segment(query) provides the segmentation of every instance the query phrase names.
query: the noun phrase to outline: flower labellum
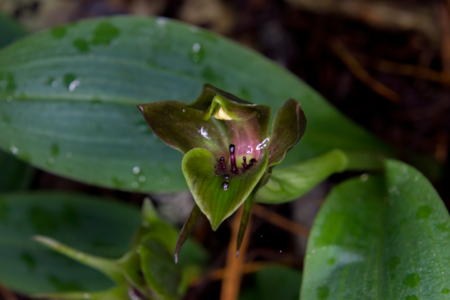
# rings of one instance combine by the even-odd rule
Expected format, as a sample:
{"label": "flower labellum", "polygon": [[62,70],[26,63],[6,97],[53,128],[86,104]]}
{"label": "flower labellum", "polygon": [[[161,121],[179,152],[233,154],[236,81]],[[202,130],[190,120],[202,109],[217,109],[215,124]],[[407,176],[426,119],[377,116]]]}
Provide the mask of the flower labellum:
{"label": "flower labellum", "polygon": [[208,218],[214,231],[220,224],[233,213],[245,202],[245,206],[238,238],[238,251],[244,235],[256,193],[269,179],[272,168],[283,160],[286,154],[303,135],[306,127],[306,119],[299,103],[290,98],[277,112],[272,123],[271,133],[269,134],[271,111],[269,106],[252,104],[224,91],[205,83],[202,94],[190,105],[177,101],[167,101],[138,105],[144,117],[155,134],[168,145],[183,153],[182,170],[196,203],[190,216],[183,227],[175,251],[175,261],[181,247],[201,212]]}

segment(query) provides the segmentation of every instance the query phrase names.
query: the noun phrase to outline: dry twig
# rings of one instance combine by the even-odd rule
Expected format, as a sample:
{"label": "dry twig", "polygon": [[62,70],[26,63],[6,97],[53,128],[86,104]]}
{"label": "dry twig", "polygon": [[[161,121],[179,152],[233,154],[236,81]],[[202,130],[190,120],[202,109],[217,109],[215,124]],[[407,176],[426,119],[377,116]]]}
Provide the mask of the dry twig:
{"label": "dry twig", "polygon": [[361,63],[382,72],[386,73],[412,77],[440,83],[446,85],[450,85],[450,73],[444,72],[439,72],[428,68],[401,63],[394,62],[386,60],[378,59],[373,59],[363,55],[356,55]]}
{"label": "dry twig", "polygon": [[399,101],[400,97],[398,94],[382,84],[374,78],[366,71],[362,68],[360,64],[351,54],[341,42],[337,40],[331,41],[331,47],[336,54],[356,77],[370,88],[376,93],[393,102]]}
{"label": "dry twig", "polygon": [[[225,268],[221,269],[215,270],[206,275],[206,278],[201,277],[197,278],[196,278],[190,283],[192,287],[193,286],[198,285],[206,279],[212,280],[219,280],[224,278],[226,269]],[[251,263],[244,264],[242,269],[242,273],[240,274],[247,274],[256,272],[270,266],[275,265],[271,263],[259,262],[249,262]]]}
{"label": "dry twig", "polygon": [[271,211],[260,205],[255,204],[252,212],[259,217],[266,219],[269,222],[285,230],[293,233],[300,236],[307,237],[309,236],[309,229],[282,216],[276,213]]}

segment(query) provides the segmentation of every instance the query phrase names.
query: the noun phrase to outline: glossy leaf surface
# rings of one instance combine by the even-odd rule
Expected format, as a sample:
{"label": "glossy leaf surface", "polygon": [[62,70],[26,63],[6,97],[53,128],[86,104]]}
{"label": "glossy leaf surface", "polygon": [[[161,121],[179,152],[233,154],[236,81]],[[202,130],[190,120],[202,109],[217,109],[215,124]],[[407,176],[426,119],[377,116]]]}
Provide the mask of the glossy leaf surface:
{"label": "glossy leaf surface", "polygon": [[117,258],[124,254],[127,250],[134,231],[139,226],[140,220],[139,210],[116,202],[101,200],[90,196],[72,195],[60,193],[19,193],[0,196],[0,283],[22,293],[27,294],[70,291],[90,291],[103,290],[113,285],[104,275],[93,270],[40,245],[30,238],[35,235],[46,235],[82,251],[94,255],[112,258]]}
{"label": "glossy leaf surface", "polygon": [[154,135],[137,109],[135,105],[165,100],[175,100],[189,103],[198,97],[204,83],[209,83],[251,102],[271,106],[274,112],[291,97],[300,101],[308,119],[308,130],[299,145],[290,152],[283,164],[287,165],[322,154],[337,147],[350,151],[391,152],[389,148],[343,116],[316,93],[294,76],[279,66],[256,53],[207,31],[164,19],[117,17],[85,21],[42,32],[24,39],[0,51],[0,147],[7,150],[14,146],[18,157],[51,172],[93,184],[128,190],[153,191],[173,191],[187,188],[180,167],[182,154],[169,148]]}
{"label": "glossy leaf surface", "polygon": [[308,244],[301,296],[301,300],[318,299],[394,299],[417,300],[448,299],[450,295],[450,219],[447,209],[428,180],[414,168],[397,161],[387,161],[385,176],[378,175],[348,180],[335,188],[326,200],[315,221]]}

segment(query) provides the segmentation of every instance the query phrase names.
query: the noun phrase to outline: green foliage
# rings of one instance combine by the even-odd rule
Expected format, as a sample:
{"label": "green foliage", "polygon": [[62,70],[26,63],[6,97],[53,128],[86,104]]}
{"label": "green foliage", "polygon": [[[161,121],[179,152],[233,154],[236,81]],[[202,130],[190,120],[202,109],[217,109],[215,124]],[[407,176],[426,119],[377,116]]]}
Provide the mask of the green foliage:
{"label": "green foliage", "polygon": [[0,195],[0,280],[2,284],[22,293],[30,294],[48,292],[58,292],[78,290],[89,291],[104,289],[112,286],[112,282],[95,271],[41,246],[30,239],[33,235],[46,235],[77,248],[81,251],[104,257],[115,258],[120,257],[127,249],[134,230],[139,226],[140,215],[138,210],[113,201],[82,195],[74,195],[62,193],[35,192]]}
{"label": "green foliage", "polygon": [[117,17],[79,22],[39,33],[24,39],[0,51],[0,147],[8,151],[13,146],[19,158],[48,171],[88,183],[126,190],[147,191],[173,191],[187,188],[180,168],[182,155],[173,149],[168,149],[152,132],[134,105],[165,100],[189,102],[197,97],[203,83],[207,82],[255,103],[271,106],[274,111],[290,98],[298,99],[308,115],[308,128],[299,146],[293,149],[282,164],[286,165],[314,157],[336,148],[348,151],[379,153],[392,153],[391,149],[344,117],[301,81],[279,66],[252,51],[207,31],[164,19]]}
{"label": "green foliage", "polygon": [[401,162],[391,160],[386,162],[385,176],[373,175],[349,180],[336,187],[327,198],[315,221],[308,245],[301,296],[302,300],[317,299],[321,300],[346,299],[446,299],[450,284],[450,218],[445,206],[428,180],[415,169]]}
{"label": "green foliage", "polygon": [[[177,231],[157,218],[152,207],[146,202],[143,223],[138,210],[116,202],[92,197],[59,193],[22,193],[0,196],[0,283],[24,294],[44,294],[50,298],[83,299],[84,294],[92,295],[91,299],[106,299],[113,296],[118,299],[128,299],[121,296],[127,290],[129,282],[136,282],[136,286],[145,292],[146,288],[139,283],[139,270],[145,265],[144,275],[147,280],[147,286],[170,299],[175,298],[184,293],[192,276],[197,276],[206,258],[205,250],[189,241],[180,255],[180,266],[175,266],[172,255],[177,237]],[[111,290],[113,283],[97,272],[72,260],[77,261],[102,272],[119,286]],[[38,235],[35,239],[44,245],[63,254],[63,256],[32,241],[31,237]],[[129,248],[134,232],[138,227],[132,245],[132,250],[123,255]]]}
{"label": "green foliage", "polygon": [[299,285],[301,281],[301,273],[297,270],[283,266],[270,266],[259,271],[254,274],[254,286],[243,290],[239,299],[242,300],[271,300],[275,299],[290,300],[296,300],[299,296]]}

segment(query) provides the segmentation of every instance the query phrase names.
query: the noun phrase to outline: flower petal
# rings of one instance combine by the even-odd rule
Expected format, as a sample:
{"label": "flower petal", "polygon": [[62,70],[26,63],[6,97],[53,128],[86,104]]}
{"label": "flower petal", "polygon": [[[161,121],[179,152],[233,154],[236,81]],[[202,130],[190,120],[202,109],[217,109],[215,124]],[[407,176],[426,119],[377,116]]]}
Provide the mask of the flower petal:
{"label": "flower petal", "polygon": [[153,131],[158,137],[168,145],[186,154],[191,149],[200,147],[207,149],[219,157],[228,154],[229,139],[229,135],[227,130],[220,121],[213,118],[205,121],[202,117],[202,111],[188,107],[185,103],[177,101],[162,101],[160,102],[138,105],[138,107]]}
{"label": "flower petal", "polygon": [[[203,111],[204,111],[204,118],[208,119],[212,116],[220,116],[224,113],[233,120],[238,121],[242,121],[247,120],[253,117],[257,117],[259,127],[260,137],[263,139],[267,138],[271,114],[271,110],[270,106],[254,104],[241,99],[229,93],[219,89],[209,84],[205,84],[201,94],[189,107]],[[222,119],[231,120],[227,118],[219,118]]]}
{"label": "flower petal", "polygon": [[289,150],[298,142],[305,132],[306,126],[306,118],[301,108],[301,104],[293,99],[289,99],[283,106],[279,108],[274,118],[271,131],[269,147],[269,152],[270,156],[269,163],[269,167],[277,164],[282,161]]}
{"label": "flower petal", "polygon": [[[232,175],[230,171],[228,181],[221,175],[216,176],[213,167],[217,162],[217,158],[212,153],[205,149],[197,148],[189,151],[184,157],[182,163],[182,169],[189,187],[199,208],[208,218],[214,230],[244,202],[256,186],[266,170],[268,162],[268,151],[265,149],[261,154],[258,161],[250,168],[243,173],[236,175]],[[227,189],[222,188],[225,182],[229,183]]]}

